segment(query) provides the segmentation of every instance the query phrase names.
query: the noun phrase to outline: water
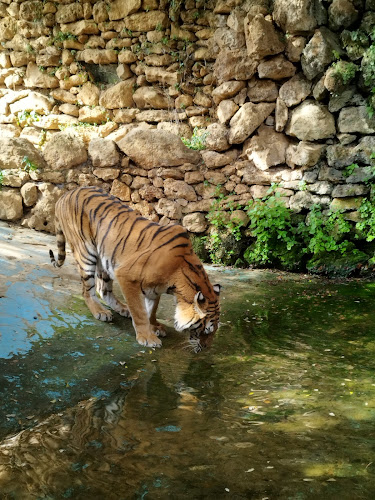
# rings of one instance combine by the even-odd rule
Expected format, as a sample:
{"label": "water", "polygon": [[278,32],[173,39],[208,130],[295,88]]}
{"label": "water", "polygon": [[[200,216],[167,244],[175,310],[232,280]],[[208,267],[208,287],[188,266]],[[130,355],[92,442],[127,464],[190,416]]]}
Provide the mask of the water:
{"label": "water", "polygon": [[[30,286],[36,283],[29,271],[28,282],[38,306],[39,320],[21,324],[18,318],[12,347],[4,343],[0,363],[0,499],[216,499],[370,499],[375,495],[375,283],[355,281],[340,283],[264,271],[218,271],[210,268],[213,280],[224,285],[222,304],[222,325],[210,350],[195,354],[183,348],[183,338],[170,327],[162,349],[143,348],[136,344],[130,321],[117,315],[113,324],[104,325],[92,319],[78,293],[53,300],[46,290],[56,279],[55,271],[44,276],[43,292]],[[173,312],[172,303],[166,298],[162,305],[161,318],[170,326]],[[17,290],[0,300],[17,300]]]}

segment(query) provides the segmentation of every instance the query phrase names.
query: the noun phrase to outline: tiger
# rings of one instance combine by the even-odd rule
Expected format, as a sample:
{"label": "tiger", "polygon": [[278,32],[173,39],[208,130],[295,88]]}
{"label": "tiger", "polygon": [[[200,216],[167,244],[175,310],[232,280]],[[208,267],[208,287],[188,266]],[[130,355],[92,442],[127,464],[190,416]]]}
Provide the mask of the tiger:
{"label": "tiger", "polygon": [[[175,301],[174,327],[178,332],[189,331],[189,343],[192,350],[198,352],[205,347],[209,347],[218,328],[220,311],[219,297],[221,286],[217,284],[212,285],[200,260],[193,250],[189,235],[185,228],[176,224],[162,225],[144,218],[120,199],[97,187],[80,187],[62,194],[55,205],[55,224],[58,255],[55,261],[53,250],[49,251],[51,262],[55,267],[62,267],[66,257],[66,241],[68,242],[76,262],[82,283],[82,293],[87,306],[95,318],[102,321],[112,321],[112,313],[99,299],[96,292],[105,304],[124,317],[131,317],[137,342],[143,346],[158,347],[162,345],[161,337],[166,335],[165,328],[157,321],[156,314],[162,293],[173,294]],[[113,282],[116,278],[127,304],[119,301],[113,294]]]}

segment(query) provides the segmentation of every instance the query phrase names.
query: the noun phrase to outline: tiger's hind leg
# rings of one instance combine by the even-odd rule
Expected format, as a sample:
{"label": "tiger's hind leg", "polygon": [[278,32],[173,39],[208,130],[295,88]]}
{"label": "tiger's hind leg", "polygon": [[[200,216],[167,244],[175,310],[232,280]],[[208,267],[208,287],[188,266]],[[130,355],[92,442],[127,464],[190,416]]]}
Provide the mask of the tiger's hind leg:
{"label": "tiger's hind leg", "polygon": [[[96,259],[94,262],[94,256],[90,254],[83,259],[86,262],[82,265],[79,265],[79,269],[81,277],[83,297],[88,307],[95,318],[101,321],[105,321],[107,322],[112,321],[112,315],[111,311],[102,305],[96,295],[95,286],[96,264],[97,266]],[[77,262],[82,262],[82,259],[77,259],[76,255],[75,255]]]}
{"label": "tiger's hind leg", "polygon": [[122,316],[126,317],[130,317],[130,313],[127,305],[122,303],[114,296],[113,291],[113,281],[107,272],[103,270],[103,269],[99,262],[98,263],[96,273],[96,288],[99,295],[106,304],[113,310],[118,313]]}

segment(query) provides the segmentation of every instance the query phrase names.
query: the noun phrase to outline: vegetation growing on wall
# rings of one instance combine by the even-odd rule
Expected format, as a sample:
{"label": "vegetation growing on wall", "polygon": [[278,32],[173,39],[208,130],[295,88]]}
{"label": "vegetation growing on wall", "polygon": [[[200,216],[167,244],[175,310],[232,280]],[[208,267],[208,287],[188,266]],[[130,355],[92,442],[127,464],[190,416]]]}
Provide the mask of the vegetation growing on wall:
{"label": "vegetation growing on wall", "polygon": [[[273,185],[265,197],[249,202],[244,208],[231,204],[225,206],[225,197],[218,197],[213,205],[208,217],[214,228],[205,239],[205,250],[208,250],[210,260],[214,263],[243,267],[247,266],[256,267],[276,267],[291,271],[308,271],[332,275],[350,275],[360,268],[372,266],[375,262],[374,246],[367,244],[375,239],[375,196],[363,200],[359,209],[360,219],[354,223],[346,219],[344,211],[325,210],[319,205],[313,205],[306,215],[297,214],[285,206],[280,193],[276,192],[277,185]],[[235,213],[246,213],[248,221]],[[223,210],[224,205],[227,210]]]}

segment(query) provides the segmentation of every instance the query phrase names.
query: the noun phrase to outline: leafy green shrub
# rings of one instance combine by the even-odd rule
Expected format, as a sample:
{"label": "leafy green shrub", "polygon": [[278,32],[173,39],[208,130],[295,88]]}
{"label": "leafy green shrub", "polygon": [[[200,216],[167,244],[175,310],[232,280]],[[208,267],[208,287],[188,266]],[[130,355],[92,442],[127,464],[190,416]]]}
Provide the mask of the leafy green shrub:
{"label": "leafy green shrub", "polygon": [[255,239],[245,252],[244,257],[247,262],[252,265],[264,265],[272,263],[282,262],[287,268],[291,268],[295,265],[296,253],[289,251],[298,249],[302,254],[301,241],[298,233],[300,232],[300,225],[295,223],[292,210],[288,209],[280,198],[280,194],[274,192],[274,187],[271,187],[269,194],[261,200],[255,200],[249,203],[247,213],[250,219],[249,230],[249,235]]}
{"label": "leafy green shrub", "polygon": [[305,235],[306,247],[309,253],[315,255],[319,255],[323,253],[337,251],[344,255],[347,250],[349,242],[344,238],[343,240],[343,235],[349,233],[351,229],[350,223],[344,217],[341,211],[331,211],[326,214],[322,214],[322,208],[318,205],[314,205],[311,209],[306,219],[306,224],[307,230]]}
{"label": "leafy green shrub", "polygon": [[359,208],[360,220],[356,224],[356,229],[364,235],[367,242],[372,242],[375,238],[375,206],[374,199],[373,197],[363,200]]}
{"label": "leafy green shrub", "polygon": [[240,257],[244,249],[245,245],[243,230],[247,224],[248,220],[240,216],[239,208],[242,208],[238,204],[228,201],[227,196],[220,194],[221,187],[219,184],[216,189],[216,198],[207,216],[212,226],[210,233],[206,241],[206,245],[211,261],[216,264],[233,265],[237,265],[242,261]]}
{"label": "leafy green shrub", "polygon": [[181,138],[182,142],[189,148],[195,150],[204,150],[206,147],[206,140],[209,133],[207,130],[198,128],[199,127],[194,127],[192,136],[190,139],[182,137]]}
{"label": "leafy green shrub", "polygon": [[238,205],[228,203],[226,196],[219,195],[213,203],[208,218],[212,226],[204,241],[211,261],[216,264],[233,265],[247,264],[255,267],[269,265],[280,267],[287,270],[307,270],[333,275],[347,276],[360,266],[368,261],[369,256],[356,246],[354,230],[361,231],[366,234],[366,241],[375,240],[375,199],[364,200],[359,210],[361,219],[355,226],[345,218],[345,214],[340,211],[324,211],[320,205],[313,206],[307,215],[297,214],[287,208],[273,184],[264,199],[253,200],[247,204],[246,210],[249,220],[242,217],[236,220],[235,216]]}

